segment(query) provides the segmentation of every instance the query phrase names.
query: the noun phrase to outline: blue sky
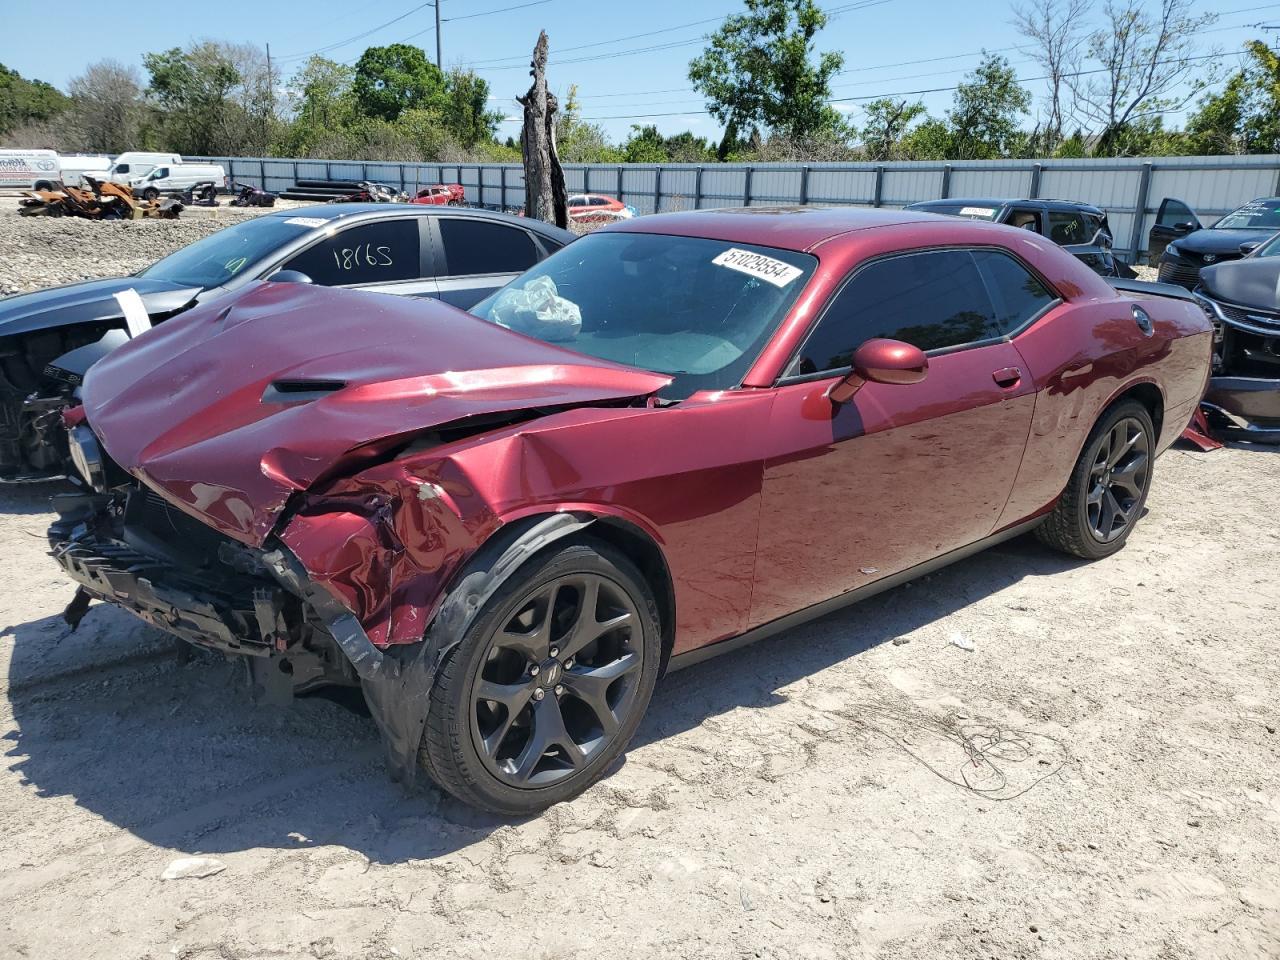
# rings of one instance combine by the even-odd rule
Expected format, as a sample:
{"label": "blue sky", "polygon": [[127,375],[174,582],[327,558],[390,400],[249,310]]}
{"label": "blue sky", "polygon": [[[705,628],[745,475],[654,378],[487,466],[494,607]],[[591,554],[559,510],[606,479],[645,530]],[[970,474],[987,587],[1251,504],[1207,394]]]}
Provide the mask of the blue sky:
{"label": "blue sky", "polygon": [[[560,93],[577,84],[585,118],[598,120],[614,139],[624,138],[632,123],[655,123],[665,133],[686,129],[717,138],[719,129],[687,82],[687,65],[719,18],[742,9],[741,0],[645,0],[641,3],[587,0],[441,0],[444,64],[474,66],[490,83],[497,109],[515,116],[514,96],[528,88],[527,59],[540,28],[548,31],[553,56],[548,78]],[[420,44],[434,58],[433,8],[410,0],[384,0],[375,6],[352,5],[348,0],[308,0],[307,4],[222,0],[212,5],[178,1],[133,9],[121,28],[85,29],[88,24],[104,24],[102,0],[58,0],[58,51],[32,41],[0,52],[0,63],[61,87],[85,65],[107,54],[140,67],[142,55],[204,37],[270,43],[273,56],[286,76],[302,62],[301,54],[329,46],[324,55],[352,62],[367,45],[402,41]],[[833,81],[833,97],[860,98],[953,86],[977,64],[982,49],[1003,51],[1023,78],[1040,74],[1014,30],[1007,0],[822,0],[823,9],[837,12],[820,37],[820,47],[845,53],[845,71]],[[1252,24],[1280,24],[1280,3],[1265,4],[1252,0],[1201,1],[1198,9],[1220,12],[1218,24],[1202,38],[1206,46],[1234,53],[1246,39],[1262,35]],[[47,23],[48,0],[4,0],[10,25]],[[945,111],[953,94],[941,91],[920,96],[933,113]],[[850,99],[836,105],[858,120],[860,100]],[[505,123],[501,134],[517,133],[517,123]],[[369,30],[368,35],[334,46]]]}

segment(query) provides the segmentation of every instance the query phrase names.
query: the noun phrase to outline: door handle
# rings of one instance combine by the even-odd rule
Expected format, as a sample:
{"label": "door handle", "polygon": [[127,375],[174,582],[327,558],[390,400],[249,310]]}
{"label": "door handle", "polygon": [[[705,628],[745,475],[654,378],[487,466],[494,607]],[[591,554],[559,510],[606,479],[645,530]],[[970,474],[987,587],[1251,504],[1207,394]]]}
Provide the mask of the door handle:
{"label": "door handle", "polygon": [[1018,367],[1006,367],[993,372],[992,377],[996,384],[1005,388],[1011,388],[1017,385],[1021,381],[1022,373]]}

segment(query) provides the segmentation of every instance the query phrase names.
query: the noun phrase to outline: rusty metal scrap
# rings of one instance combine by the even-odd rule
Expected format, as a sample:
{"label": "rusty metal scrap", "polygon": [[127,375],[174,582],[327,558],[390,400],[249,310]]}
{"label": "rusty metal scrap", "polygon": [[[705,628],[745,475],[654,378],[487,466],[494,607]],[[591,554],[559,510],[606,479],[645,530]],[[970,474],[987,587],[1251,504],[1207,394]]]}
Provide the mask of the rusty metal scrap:
{"label": "rusty metal scrap", "polygon": [[170,198],[143,201],[135,199],[128,187],[109,181],[101,181],[85,175],[89,189],[64,186],[57,190],[25,190],[26,198],[21,201],[19,213],[26,216],[74,216],[98,220],[141,219],[146,218],[176,219],[183,208],[181,201]]}

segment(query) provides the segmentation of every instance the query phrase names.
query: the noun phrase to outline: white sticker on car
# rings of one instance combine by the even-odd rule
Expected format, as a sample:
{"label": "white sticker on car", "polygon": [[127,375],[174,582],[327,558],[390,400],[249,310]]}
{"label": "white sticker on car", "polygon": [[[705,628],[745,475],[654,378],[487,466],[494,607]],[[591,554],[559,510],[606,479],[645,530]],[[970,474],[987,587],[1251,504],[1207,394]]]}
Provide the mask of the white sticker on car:
{"label": "white sticker on car", "polygon": [[960,211],[960,216],[968,216],[989,218],[995,215],[995,208],[965,206]]}
{"label": "white sticker on car", "polygon": [[771,257],[738,248],[730,248],[713,259],[711,263],[741,272],[765,281],[779,288],[785,287],[803,273],[801,269]]}
{"label": "white sticker on car", "polygon": [[284,222],[287,224],[305,226],[310,228],[325,226],[329,221],[325,218],[309,217],[299,216],[285,219]]}
{"label": "white sticker on car", "polygon": [[150,329],[152,325],[146,306],[137,291],[132,287],[113,294],[124,315],[129,336],[134,339]]}

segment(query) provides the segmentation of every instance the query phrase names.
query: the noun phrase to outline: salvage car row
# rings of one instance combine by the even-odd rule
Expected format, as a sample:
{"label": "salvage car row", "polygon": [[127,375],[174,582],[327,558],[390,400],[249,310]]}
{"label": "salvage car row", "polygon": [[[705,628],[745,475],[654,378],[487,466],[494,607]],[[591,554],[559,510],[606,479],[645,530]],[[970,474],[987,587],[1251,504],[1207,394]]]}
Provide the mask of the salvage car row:
{"label": "salvage car row", "polygon": [[[79,589],[65,615],[74,626],[93,600],[111,602],[194,645],[246,659],[257,695],[275,700],[328,684],[361,687],[400,780],[424,774],[462,800],[502,814],[529,814],[587,789],[628,745],[661,675],[865,598],[1026,531],[1077,558],[1100,559],[1121,548],[1142,516],[1156,461],[1195,413],[1227,341],[1205,300],[1178,286],[1103,278],[1086,258],[1104,247],[1078,210],[1081,251],[1043,231],[1055,206],[1029,230],[917,211],[756,208],[625,218],[581,239],[535,221],[478,211],[382,204],[275,213],[212,235],[134,277],[55,289],[0,302],[0,334],[43,343],[1,356],[16,422],[9,462],[19,471],[74,469],[75,492],[56,495],[51,554]],[[11,370],[39,385],[24,393]]]}

